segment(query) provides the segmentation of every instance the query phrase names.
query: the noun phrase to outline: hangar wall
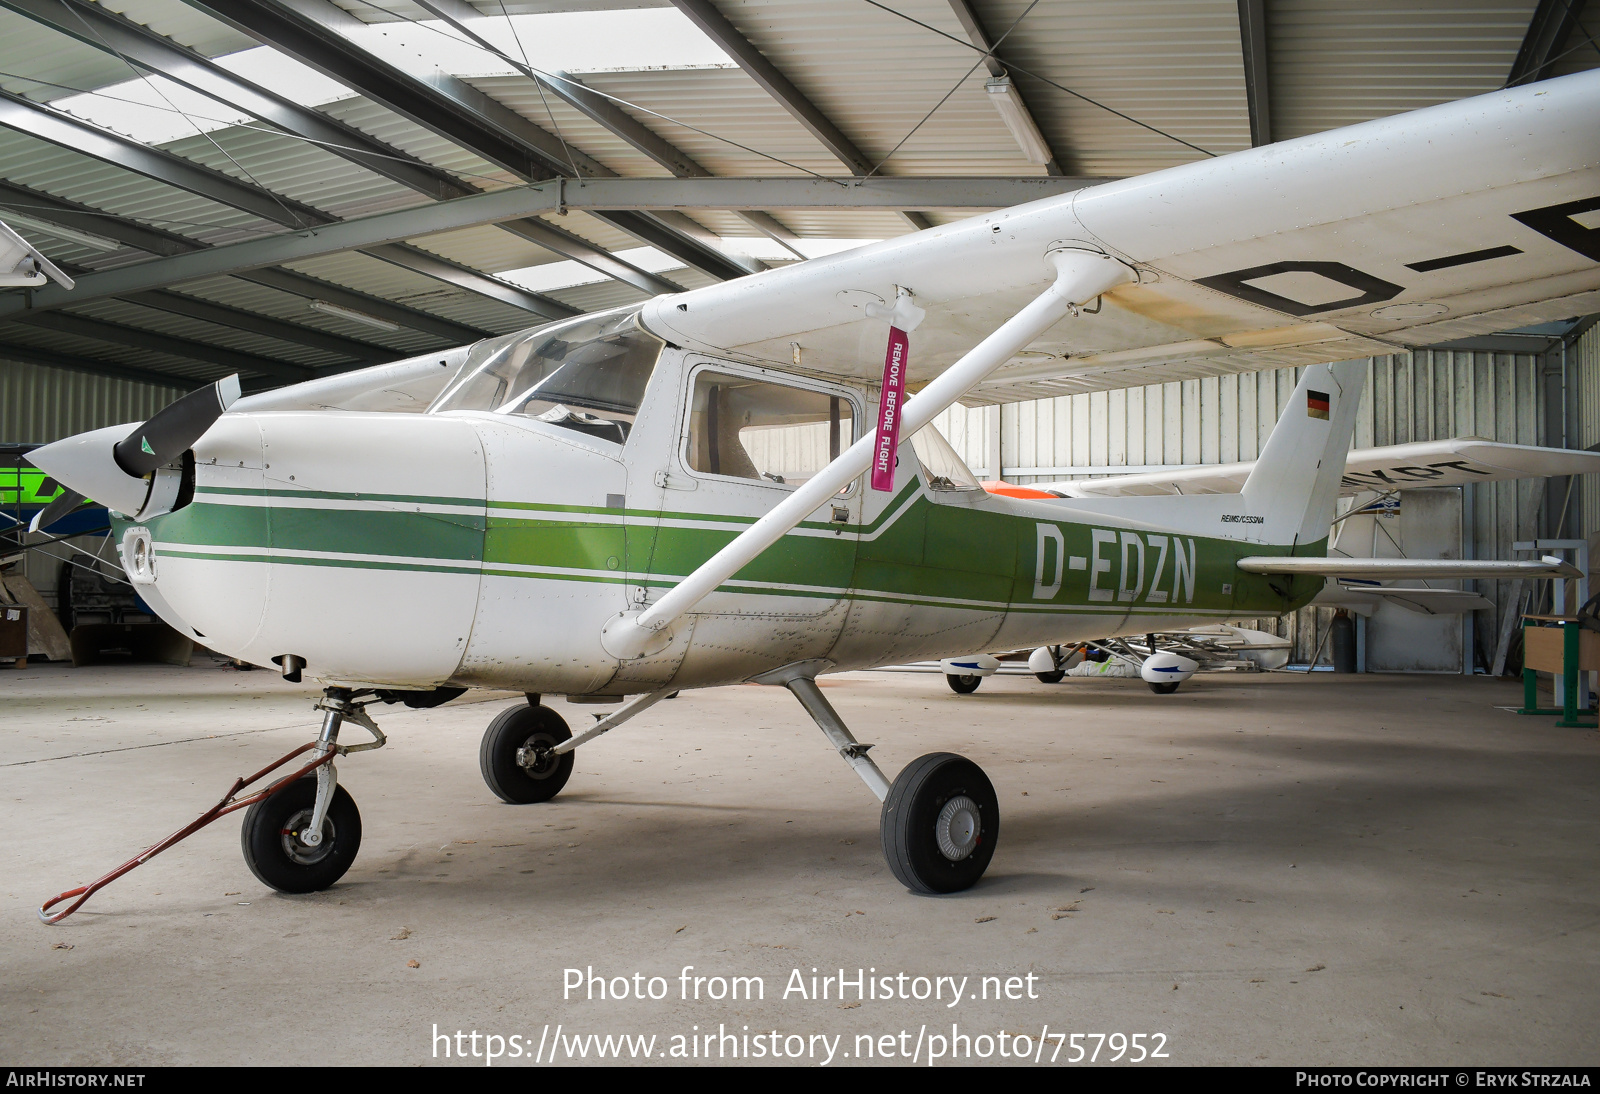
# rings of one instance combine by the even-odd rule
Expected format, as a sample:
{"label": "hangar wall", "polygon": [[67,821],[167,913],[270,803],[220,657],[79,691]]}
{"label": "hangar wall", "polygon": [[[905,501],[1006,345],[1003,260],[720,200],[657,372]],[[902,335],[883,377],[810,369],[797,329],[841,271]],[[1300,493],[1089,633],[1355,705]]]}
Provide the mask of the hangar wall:
{"label": "hangar wall", "polygon": [[142,421],[186,392],[186,388],[161,386],[23,363],[0,360],[0,443],[44,443],[87,430],[117,424]]}

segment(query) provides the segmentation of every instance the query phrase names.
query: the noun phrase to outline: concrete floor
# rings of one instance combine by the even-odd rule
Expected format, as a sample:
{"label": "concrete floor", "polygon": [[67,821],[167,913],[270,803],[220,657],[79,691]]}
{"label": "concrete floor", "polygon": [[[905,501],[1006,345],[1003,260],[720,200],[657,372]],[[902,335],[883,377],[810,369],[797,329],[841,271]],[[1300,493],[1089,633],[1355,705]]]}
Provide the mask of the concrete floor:
{"label": "concrete floor", "polygon": [[[656,1033],[658,1055],[675,1035],[718,1030],[843,1037],[834,1066],[858,1062],[856,1034],[940,1033],[1016,1033],[1058,1032],[1164,1034],[1171,1063],[1364,1064],[1580,1064],[1596,1060],[1600,906],[1595,827],[1600,745],[1596,734],[1510,714],[1518,688],[1488,679],[1305,676],[1203,677],[1166,698],[1133,681],[990,679],[974,697],[954,697],[937,676],[870,672],[824,679],[830,697],[890,774],[924,751],[957,750],[983,763],[1000,791],[1004,830],[988,877],[957,897],[914,898],[892,881],[879,852],[876,804],[782,690],[747,686],[684,695],[581,751],[568,791],[548,806],[503,806],[481,784],[476,755],[482,727],[513,698],[484,697],[431,711],[379,710],[390,747],[341,761],[341,778],[362,808],[366,842],[350,874],[328,893],[288,898],[263,889],[240,860],[237,819],[228,818],[109,888],[61,927],[42,927],[32,913],[44,897],[92,878],[198,813],[230,783],[312,734],[311,689],[203,662],[191,667],[32,668],[0,678],[0,824],[11,834],[0,892],[0,1055],[7,1064],[434,1063],[433,1029],[524,1036],[530,1055],[547,1023],[572,1033]],[[1036,1000],[929,1002],[782,998],[792,972],[845,969],[933,976],[1035,976]],[[563,969],[591,967],[607,976],[663,976],[670,993],[662,1002],[563,999]],[[680,1001],[680,969],[764,978],[763,1002]],[[588,709],[555,704],[575,727],[589,722]]]}

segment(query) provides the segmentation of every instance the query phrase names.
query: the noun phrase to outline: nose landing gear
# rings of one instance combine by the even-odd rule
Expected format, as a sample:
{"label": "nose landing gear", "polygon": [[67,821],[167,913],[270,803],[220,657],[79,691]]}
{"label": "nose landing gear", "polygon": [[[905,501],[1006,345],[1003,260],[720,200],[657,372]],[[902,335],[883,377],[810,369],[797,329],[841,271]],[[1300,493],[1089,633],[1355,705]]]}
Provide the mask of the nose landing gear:
{"label": "nose landing gear", "polygon": [[[361,831],[360,816],[349,793],[338,786],[333,757],[382,747],[387,740],[365,711],[366,703],[354,701],[360,693],[338,687],[326,689],[317,707],[326,713],[318,740],[302,745],[252,775],[238,777],[221,799],[195,820],[89,884],[57,894],[38,909],[40,920],[53,926],[74,913],[99,890],[228,813],[249,809],[240,835],[246,862],[257,878],[278,891],[297,893],[318,891],[334,884],[350,867],[360,846]],[[354,721],[374,735],[373,742],[350,746],[337,745],[338,730],[343,721]],[[244,792],[309,751],[315,757],[259,791]],[[51,910],[69,900],[73,902],[59,912]]]}
{"label": "nose landing gear", "polygon": [[[304,893],[325,890],[341,878],[356,858],[361,840],[361,818],[351,795],[339,785],[332,757],[382,747],[387,740],[349,688],[328,688],[316,707],[324,712],[323,728],[311,750],[319,763],[316,769],[269,793],[250,806],[241,828],[241,844],[246,863],[259,881],[283,893]],[[352,721],[374,734],[373,742],[346,747],[336,744],[342,722]]]}

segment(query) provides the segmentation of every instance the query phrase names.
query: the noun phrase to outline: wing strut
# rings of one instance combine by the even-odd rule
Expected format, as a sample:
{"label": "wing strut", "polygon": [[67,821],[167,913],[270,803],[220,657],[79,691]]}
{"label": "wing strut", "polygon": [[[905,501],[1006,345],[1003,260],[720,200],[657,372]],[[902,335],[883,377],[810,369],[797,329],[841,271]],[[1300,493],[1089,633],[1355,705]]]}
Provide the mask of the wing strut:
{"label": "wing strut", "polygon": [[[656,652],[670,642],[670,625],[825,503],[870,467],[876,436],[869,432],[645,610],[624,612],[611,620],[602,631],[602,645],[613,656],[628,660]],[[900,436],[908,438],[1076,308],[1108,290],[1134,279],[1134,272],[1124,263],[1100,252],[1074,247],[1051,250],[1045,257],[1058,273],[1052,285],[905,404]]]}

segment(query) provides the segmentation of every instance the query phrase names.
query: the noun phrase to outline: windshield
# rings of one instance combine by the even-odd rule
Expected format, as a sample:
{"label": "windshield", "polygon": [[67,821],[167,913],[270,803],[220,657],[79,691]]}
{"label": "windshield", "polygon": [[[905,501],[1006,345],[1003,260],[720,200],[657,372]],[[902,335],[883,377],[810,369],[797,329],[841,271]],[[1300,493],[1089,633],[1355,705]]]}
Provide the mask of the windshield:
{"label": "windshield", "polygon": [[475,344],[457,378],[429,409],[430,413],[459,410],[474,410],[526,416],[619,443],[625,442],[664,343],[638,328],[636,306],[625,310],[579,317]]}

